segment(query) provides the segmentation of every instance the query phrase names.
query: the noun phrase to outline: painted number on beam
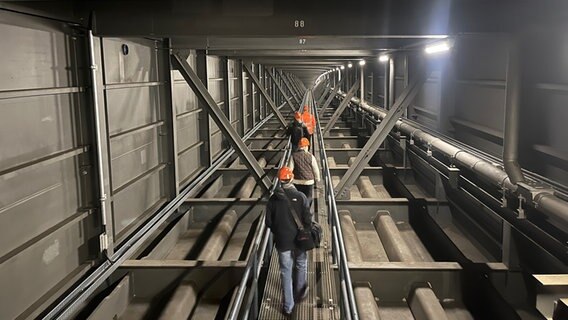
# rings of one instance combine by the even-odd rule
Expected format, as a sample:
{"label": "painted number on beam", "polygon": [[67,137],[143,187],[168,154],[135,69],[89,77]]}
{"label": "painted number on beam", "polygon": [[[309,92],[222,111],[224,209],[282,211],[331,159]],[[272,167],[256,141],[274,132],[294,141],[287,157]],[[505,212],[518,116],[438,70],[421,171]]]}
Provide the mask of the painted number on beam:
{"label": "painted number on beam", "polygon": [[306,39],[304,38],[300,38],[299,40],[299,44],[302,45],[306,44]]}
{"label": "painted number on beam", "polygon": [[294,27],[297,28],[304,28],[305,24],[304,20],[295,20],[294,23]]}

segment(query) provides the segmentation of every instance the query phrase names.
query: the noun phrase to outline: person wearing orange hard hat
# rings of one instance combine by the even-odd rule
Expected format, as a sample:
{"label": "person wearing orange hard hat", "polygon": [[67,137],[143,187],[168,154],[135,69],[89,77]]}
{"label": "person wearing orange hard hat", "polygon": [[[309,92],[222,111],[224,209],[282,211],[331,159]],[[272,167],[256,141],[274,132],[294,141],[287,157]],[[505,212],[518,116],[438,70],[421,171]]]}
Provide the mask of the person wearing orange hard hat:
{"label": "person wearing orange hard hat", "polygon": [[298,148],[298,144],[301,138],[308,136],[308,129],[302,121],[302,116],[299,112],[295,112],[294,116],[294,120],[289,124],[287,128],[286,133],[290,138],[293,150],[296,150]]}
{"label": "person wearing orange hard hat", "polygon": [[307,279],[307,252],[297,247],[295,239],[298,232],[298,228],[297,223],[301,223],[305,228],[311,226],[312,220],[312,216],[306,196],[295,188],[292,182],[294,178],[294,174],[292,169],[288,167],[282,167],[278,172],[278,177],[280,181],[273,194],[268,201],[265,219],[266,224],[273,234],[275,244],[279,257],[279,261],[280,273],[284,299],[282,312],[287,316],[291,316],[295,304],[306,298],[308,290]]}
{"label": "person wearing orange hard hat", "polygon": [[302,118],[303,123],[304,123],[307,128],[309,135],[308,139],[313,133],[316,126],[316,122],[315,117],[309,112],[309,108],[306,104],[303,109]]}
{"label": "person wearing orange hard hat", "polygon": [[316,158],[311,154],[308,150],[310,144],[308,138],[302,138],[299,143],[299,149],[295,152],[292,153],[289,164],[290,167],[293,171],[295,178],[293,182],[297,190],[305,194],[311,204],[313,200],[313,190],[315,183],[320,181],[320,173]]}

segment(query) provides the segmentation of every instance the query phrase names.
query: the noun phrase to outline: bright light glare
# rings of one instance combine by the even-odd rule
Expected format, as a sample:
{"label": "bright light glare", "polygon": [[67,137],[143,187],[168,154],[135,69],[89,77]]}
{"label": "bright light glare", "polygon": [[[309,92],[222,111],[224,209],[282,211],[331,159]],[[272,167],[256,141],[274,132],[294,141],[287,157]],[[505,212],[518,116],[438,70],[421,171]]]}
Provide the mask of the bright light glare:
{"label": "bright light glare", "polygon": [[360,66],[364,66],[366,64],[365,60],[360,60],[359,63]]}
{"label": "bright light glare", "polygon": [[342,65],[341,67],[340,65],[340,69],[343,70],[346,68]]}
{"label": "bright light glare", "polygon": [[443,41],[430,45],[426,46],[425,51],[425,53],[430,54],[438,53],[442,52],[449,51],[451,47],[448,41]]}
{"label": "bright light glare", "polygon": [[378,62],[383,62],[383,63],[388,61],[389,60],[389,56],[387,55],[380,55],[378,59],[380,61]]}
{"label": "bright light glare", "polygon": [[352,63],[348,63],[348,68],[352,68]]}

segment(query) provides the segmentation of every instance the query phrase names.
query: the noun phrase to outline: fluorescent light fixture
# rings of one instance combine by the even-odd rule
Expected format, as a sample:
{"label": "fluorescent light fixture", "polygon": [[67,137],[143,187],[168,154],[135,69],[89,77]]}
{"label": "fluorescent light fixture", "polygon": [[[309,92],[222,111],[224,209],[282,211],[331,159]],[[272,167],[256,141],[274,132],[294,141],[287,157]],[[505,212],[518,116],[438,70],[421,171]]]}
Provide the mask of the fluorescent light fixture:
{"label": "fluorescent light fixture", "polygon": [[348,63],[348,68],[352,68],[352,66],[353,66],[351,62]]}
{"label": "fluorescent light fixture", "polygon": [[359,63],[360,66],[364,66],[366,64],[365,60],[360,60]]}
{"label": "fluorescent light fixture", "polygon": [[340,69],[343,70],[345,69],[345,66],[342,65],[341,67],[340,65]]}
{"label": "fluorescent light fixture", "polygon": [[425,51],[426,54],[433,54],[448,51],[451,49],[451,44],[446,40],[438,42],[426,46]]}
{"label": "fluorescent light fixture", "polygon": [[388,61],[389,60],[389,56],[385,54],[381,55],[380,55],[378,59],[380,63],[381,62],[383,63]]}

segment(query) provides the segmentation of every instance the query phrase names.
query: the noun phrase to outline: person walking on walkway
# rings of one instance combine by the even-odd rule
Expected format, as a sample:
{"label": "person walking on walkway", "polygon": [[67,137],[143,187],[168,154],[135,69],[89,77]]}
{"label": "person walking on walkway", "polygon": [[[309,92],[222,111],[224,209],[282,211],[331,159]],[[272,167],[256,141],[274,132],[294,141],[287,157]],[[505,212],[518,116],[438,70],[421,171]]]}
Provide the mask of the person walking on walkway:
{"label": "person walking on walkway", "polygon": [[297,151],[293,152],[289,165],[295,175],[294,184],[297,190],[305,194],[310,203],[310,208],[313,200],[313,192],[314,184],[320,181],[320,173],[316,158],[311,154],[308,150],[310,144],[308,138],[302,138],[299,143],[299,147]]}
{"label": "person walking on walkway", "polygon": [[313,135],[315,127],[316,127],[316,122],[315,117],[309,112],[309,108],[306,104],[303,109],[302,118],[303,123],[304,123],[307,128],[309,136],[308,137],[309,139]]}
{"label": "person walking on walkway", "polygon": [[307,279],[307,252],[296,247],[295,240],[299,230],[294,219],[292,210],[295,210],[296,214],[304,226],[310,226],[312,222],[312,215],[310,211],[308,201],[305,195],[297,190],[292,183],[294,176],[292,170],[288,167],[283,167],[278,171],[278,176],[280,183],[268,201],[265,219],[266,225],[272,231],[276,248],[278,252],[279,258],[280,273],[283,292],[283,308],[282,312],[287,316],[291,316],[295,303],[301,302],[307,295],[308,290]]}
{"label": "person walking on walkway", "polygon": [[299,112],[295,112],[294,119],[288,126],[285,134],[291,137],[291,142],[293,150],[297,150],[300,139],[304,137],[308,137],[308,130],[306,126],[302,121],[302,116]]}

